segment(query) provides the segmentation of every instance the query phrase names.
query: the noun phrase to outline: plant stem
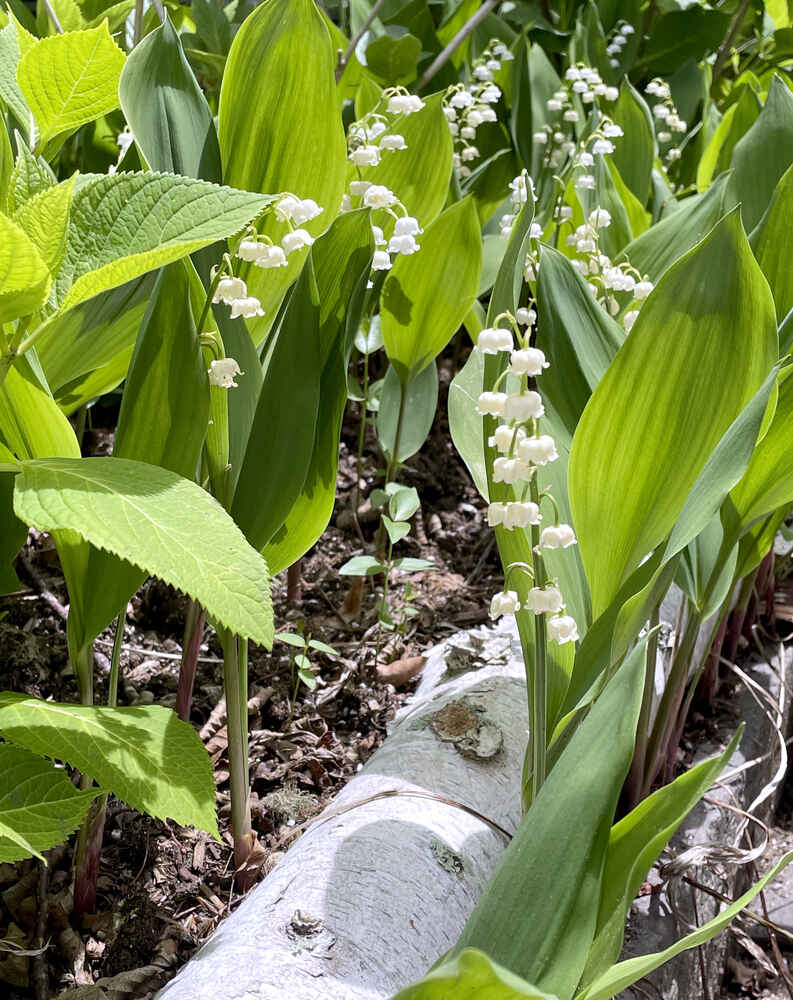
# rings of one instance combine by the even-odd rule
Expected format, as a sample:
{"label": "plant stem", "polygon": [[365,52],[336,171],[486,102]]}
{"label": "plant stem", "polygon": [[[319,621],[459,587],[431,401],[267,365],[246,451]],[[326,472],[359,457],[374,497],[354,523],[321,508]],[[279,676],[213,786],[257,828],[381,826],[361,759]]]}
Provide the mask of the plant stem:
{"label": "plant stem", "polygon": [[357,514],[360,503],[360,484],[362,473],[362,461],[365,442],[369,375],[369,356],[367,352],[363,357],[364,364],[363,381],[363,393],[364,397],[361,406],[362,411],[359,429],[356,468],[356,481],[354,494],[353,515],[357,523]]}
{"label": "plant stem", "polygon": [[657,627],[659,623],[660,611],[657,607],[650,618],[651,635],[648,641],[645,672],[645,679],[634,753],[630,771],[626,780],[624,794],[628,811],[635,807],[641,799],[642,787],[645,772],[650,731],[655,674],[657,658],[658,634]]}
{"label": "plant stem", "polygon": [[718,80],[729,57],[730,50],[735,40],[748,10],[750,0],[743,0],[730,25],[727,34],[718,51],[712,72],[711,93],[715,85]]}
{"label": "plant stem", "polygon": [[359,42],[376,18],[384,4],[386,0],[377,0],[369,14],[354,37],[350,40],[349,44],[344,52],[340,57],[335,72],[335,78],[337,83],[341,78],[347,65]]}
{"label": "plant stem", "polygon": [[182,652],[175,710],[179,718],[185,722],[189,722],[193,691],[197,667],[198,656],[205,623],[205,612],[198,602],[192,600],[188,607],[185,623]]}
{"label": "plant stem", "polygon": [[111,657],[111,661],[108,688],[108,707],[116,707],[117,703],[117,698],[120,660],[121,648],[123,639],[126,610],[126,606],[119,614],[116,621],[114,640]]}
{"label": "plant stem", "polygon": [[[96,907],[96,894],[106,813],[107,796],[103,795],[94,800],[80,828],[75,849],[74,866],[74,909],[77,916],[94,912]],[[88,643],[72,656],[74,670],[77,677],[82,705],[93,705],[93,643]],[[94,780],[82,773],[80,779],[81,791],[92,787]]]}
{"label": "plant stem", "polygon": [[247,693],[247,640],[237,636],[225,629],[221,629],[218,634],[223,648],[224,658],[224,683],[227,711],[228,753],[229,759],[232,825],[234,848],[235,879],[239,889],[242,893],[249,887],[251,878],[245,867],[253,845],[250,809],[249,792]]}
{"label": "plant stem", "polygon": [[51,0],[43,0],[43,3],[49,18],[58,34],[63,34],[64,30],[54,9],[50,1]]}
{"label": "plant stem", "polygon": [[[535,645],[535,659],[533,673],[531,680],[530,715],[530,736],[532,743],[532,768],[531,801],[535,800],[546,778],[547,724],[547,698],[546,623],[544,614],[534,614]],[[546,575],[543,557],[535,549],[539,546],[540,534],[539,525],[532,525],[531,534],[532,551],[531,556],[535,587],[544,588],[546,581]],[[540,500],[539,487],[535,476],[531,479],[530,490],[532,501],[539,505]]]}
{"label": "plant stem", "polygon": [[486,0],[458,32],[429,66],[416,85],[416,91],[422,90],[446,64],[454,53],[465,40],[496,6],[498,0]]}
{"label": "plant stem", "polygon": [[[399,466],[398,458],[406,406],[407,386],[400,381],[400,401],[392,453],[387,463],[384,484],[384,490],[391,481],[395,470]],[[385,528],[381,519],[375,539],[375,553],[379,559],[382,553],[385,540]]]}

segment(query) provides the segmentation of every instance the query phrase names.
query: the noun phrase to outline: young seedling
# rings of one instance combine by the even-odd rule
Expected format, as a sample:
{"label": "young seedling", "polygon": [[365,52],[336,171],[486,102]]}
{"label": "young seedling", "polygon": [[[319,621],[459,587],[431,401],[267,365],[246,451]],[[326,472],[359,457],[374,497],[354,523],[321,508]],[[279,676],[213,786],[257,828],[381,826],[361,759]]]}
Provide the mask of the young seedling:
{"label": "young seedling", "polygon": [[304,635],[300,630],[296,633],[290,632],[280,632],[276,634],[276,640],[283,642],[298,651],[290,653],[290,670],[292,685],[289,713],[285,728],[287,729],[291,723],[301,682],[309,691],[313,692],[319,683],[309,658],[309,654],[311,650],[324,653],[329,656],[335,657],[339,655],[337,650],[331,646],[316,639],[312,639],[310,633]]}

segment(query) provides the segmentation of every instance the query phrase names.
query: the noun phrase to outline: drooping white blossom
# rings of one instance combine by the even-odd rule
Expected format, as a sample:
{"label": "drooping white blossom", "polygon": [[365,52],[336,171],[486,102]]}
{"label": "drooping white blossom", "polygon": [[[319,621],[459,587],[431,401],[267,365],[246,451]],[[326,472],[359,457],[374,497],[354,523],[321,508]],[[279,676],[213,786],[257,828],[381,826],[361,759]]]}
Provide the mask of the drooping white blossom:
{"label": "drooping white blossom", "polygon": [[560,644],[577,641],[579,637],[576,621],[570,616],[564,616],[560,615],[549,618],[546,623],[548,638]]}
{"label": "drooping white blossom", "polygon": [[242,317],[249,318],[257,316],[263,316],[264,312],[258,299],[252,296],[236,299],[231,303],[231,319]]}
{"label": "drooping white blossom", "polygon": [[540,375],[545,368],[549,367],[542,350],[535,348],[527,348],[518,350],[512,352],[511,356],[509,369],[512,374],[519,375],[536,376]]}
{"label": "drooping white blossom", "polygon": [[208,371],[208,378],[210,386],[214,386],[224,388],[234,388],[238,387],[238,383],[234,381],[235,376],[245,374],[241,370],[236,360],[230,357],[213,360],[210,364]]}
{"label": "drooping white blossom", "polygon": [[482,353],[494,355],[502,351],[510,351],[514,348],[513,336],[511,330],[500,328],[484,328],[479,334],[476,345],[476,349]]}
{"label": "drooping white blossom", "polygon": [[407,148],[407,144],[403,135],[395,134],[391,134],[382,136],[379,144],[381,149],[392,151],[399,150],[403,150]]}
{"label": "drooping white blossom", "polygon": [[396,195],[389,189],[382,185],[372,184],[365,193],[363,198],[365,206],[374,209],[386,208],[394,205],[397,201]]}
{"label": "drooping white blossom", "polygon": [[563,523],[553,526],[549,526],[543,529],[540,538],[540,543],[541,548],[555,549],[562,548],[566,548],[576,544],[576,537],[572,527],[568,524]]}
{"label": "drooping white blossom", "polygon": [[417,95],[405,94],[399,94],[390,96],[386,109],[389,114],[411,114],[419,111],[426,105]]}
{"label": "drooping white blossom", "polygon": [[527,436],[520,444],[518,450],[519,457],[524,461],[539,465],[545,465],[558,459],[558,454],[554,440],[550,435],[542,434],[538,436]]}
{"label": "drooping white blossom", "polygon": [[388,246],[389,252],[399,254],[410,255],[420,250],[420,246],[416,241],[415,237],[406,233],[405,235],[393,235],[389,241]]}
{"label": "drooping white blossom", "polygon": [[392,266],[390,257],[387,251],[380,250],[376,250],[373,256],[372,265],[372,270],[389,270]]}
{"label": "drooping white blossom", "polygon": [[538,614],[557,614],[563,610],[565,606],[560,590],[555,585],[548,585],[543,588],[531,588],[524,603],[524,608]]}
{"label": "drooping white blossom", "polygon": [[245,281],[239,277],[223,276],[218,282],[212,301],[216,304],[221,302],[230,305],[237,300],[244,299],[247,295],[247,289]]}
{"label": "drooping white blossom", "polygon": [[281,241],[284,251],[288,255],[297,250],[310,246],[314,243],[314,239],[306,230],[301,228],[284,234]]}
{"label": "drooping white blossom", "polygon": [[491,620],[495,620],[504,615],[513,615],[520,609],[520,605],[516,591],[497,592],[491,599],[490,609],[489,613]]}

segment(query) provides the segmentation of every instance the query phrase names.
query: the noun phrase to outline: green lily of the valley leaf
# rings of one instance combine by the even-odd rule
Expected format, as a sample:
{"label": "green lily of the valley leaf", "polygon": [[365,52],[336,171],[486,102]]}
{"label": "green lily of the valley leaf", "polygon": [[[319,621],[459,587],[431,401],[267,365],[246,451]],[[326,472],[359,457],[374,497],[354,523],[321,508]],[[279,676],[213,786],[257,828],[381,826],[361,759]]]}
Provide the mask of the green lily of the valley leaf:
{"label": "green lily of the valley leaf", "polygon": [[[324,212],[303,226],[314,236],[327,229],[339,210],[347,173],[346,142],[337,100],[334,72],[337,58],[328,31],[314,0],[265,0],[244,21],[231,46],[221,86],[218,131],[225,183],[250,191],[291,192],[301,198],[313,198]],[[292,253],[287,267],[272,270],[242,267],[250,292],[261,300],[266,316],[248,324],[258,342],[274,320],[276,309],[289,285],[295,281],[306,258],[305,250]],[[262,230],[278,243],[289,227],[270,215]]]}
{"label": "green lily of the valley leaf", "polygon": [[383,285],[381,296],[381,323],[386,352],[404,386],[427,366],[446,345],[462,323],[476,297],[481,269],[481,239],[477,215],[472,199],[468,198],[447,208],[420,236],[421,250],[414,255],[399,255]]}
{"label": "green lily of the valley leaf", "polygon": [[770,285],[776,306],[777,319],[780,324],[793,308],[793,269],[787,265],[786,254],[780,252],[780,248],[786,244],[793,225],[793,165],[783,175],[779,181],[763,218],[751,235],[750,241],[758,262]]}
{"label": "green lily of the valley leaf", "polygon": [[0,697],[0,733],[5,739],[34,753],[64,761],[95,780],[102,790],[112,793],[133,807],[157,818],[170,818],[183,825],[193,825],[218,836],[215,809],[214,783],[210,759],[196,731],[168,709],[158,706],[121,708],[91,707],[45,701],[17,693],[1,692]]}
{"label": "green lily of the valley leaf", "polygon": [[570,998],[579,982],[595,932],[603,871],[615,808],[632,756],[642,693],[646,640],[642,640],[608,684],[561,754],[524,817],[451,955],[470,947],[480,949],[503,966],[547,992]]}
{"label": "green lily of the valley leaf", "polygon": [[21,226],[0,213],[0,325],[35,312],[45,303],[51,284],[51,275],[46,263]]}
{"label": "green lily of the valley leaf", "polygon": [[0,742],[0,863],[14,862],[33,855],[41,857],[41,852],[64,842],[78,827],[99,789],[80,791],[72,784],[66,771],[55,769],[49,761],[23,748]]}
{"label": "green lily of the valley leaf", "polygon": [[696,180],[698,190],[705,192],[714,177],[728,169],[735,145],[756,121],[761,109],[757,96],[750,85],[743,85],[743,93],[727,110],[708,141],[698,166]]}
{"label": "green lily of the valley leaf", "polygon": [[368,211],[340,214],[327,233],[318,239],[311,250],[320,302],[319,323],[321,374],[319,388],[319,405],[312,456],[300,494],[283,522],[262,551],[273,574],[279,572],[300,558],[319,538],[330,520],[335,502],[338,461],[338,442],[346,401],[346,372],[352,339],[359,326],[374,247]]}
{"label": "green lily of the valley leaf", "polygon": [[458,957],[444,961],[430,972],[419,982],[407,987],[394,996],[392,1000],[490,1000],[558,1000],[555,996],[538,990],[517,976],[493,962],[484,953],[473,948],[467,948]]}
{"label": "green lily of the valley leaf", "polygon": [[770,292],[749,247],[736,211],[730,213],[697,248],[671,267],[644,305],[633,329],[587,404],[574,438],[570,462],[570,492],[575,526],[591,590],[595,617],[604,612],[633,570],[670,532],[695,481],[722,436],[766,378],[777,356],[776,322]]}
{"label": "green lily of the valley leaf", "polygon": [[38,251],[53,277],[59,268],[63,255],[67,233],[70,209],[75,179],[70,180],[45,188],[26,201],[14,214],[13,221],[24,230]]}
{"label": "green lily of the valley leaf", "polygon": [[82,125],[104,115],[118,106],[118,84],[125,56],[112,39],[107,21],[95,28],[79,31],[72,31],[39,40],[22,56],[17,69],[17,77],[21,91],[41,131],[41,145],[45,145],[58,136],[73,132]]}
{"label": "green lily of the valley leaf", "polygon": [[608,1000],[684,951],[693,948],[710,940],[728,926],[731,922],[793,859],[793,851],[784,856],[742,896],[697,930],[687,935],[662,952],[637,957],[614,965],[582,992],[576,995],[575,1000]]}
{"label": "green lily of the valley leaf", "polygon": [[[222,177],[220,151],[214,121],[205,97],[184,54],[179,37],[169,19],[151,32],[132,50],[121,73],[119,95],[122,109],[135,137],[135,142],[152,169],[221,183]],[[205,7],[216,10],[221,20],[228,25],[228,21],[217,5],[205,2]]]}
{"label": "green lily of the valley leaf", "polygon": [[64,259],[56,282],[57,299],[62,312],[98,294],[237,232],[263,211],[272,200],[270,196],[238,190],[184,177],[153,173],[123,173],[85,178],[74,194]]}
{"label": "green lily of the valley leaf", "polygon": [[401,404],[403,387],[393,367],[389,366],[384,379],[376,421],[378,439],[387,457],[392,457],[396,439],[397,427],[400,422],[400,409],[403,408],[398,451],[395,457],[396,462],[402,462],[418,452],[430,432],[436,413],[438,397],[438,374],[436,365],[432,362],[404,387],[405,401]]}
{"label": "green lily of the valley leaf", "polygon": [[116,457],[79,459],[43,459],[24,462],[15,484],[15,512],[21,520],[44,531],[66,530],[164,580],[201,603],[216,620],[235,633],[269,647],[272,641],[273,627],[267,567],[261,556],[247,544],[241,532],[220,505],[195,483],[162,468]]}
{"label": "green lily of the valley leaf", "polygon": [[654,125],[647,104],[626,78],[622,83],[618,100],[610,113],[615,123],[622,127],[624,133],[616,143],[612,159],[625,183],[642,205],[646,204],[650,193],[652,168],[656,149]]}
{"label": "green lily of the valley leaf", "polygon": [[772,78],[765,104],[756,121],[735,146],[731,162],[732,172],[729,184],[736,200],[741,202],[742,217],[747,232],[751,232],[763,216],[779,180],[793,162],[793,93],[777,74]]}

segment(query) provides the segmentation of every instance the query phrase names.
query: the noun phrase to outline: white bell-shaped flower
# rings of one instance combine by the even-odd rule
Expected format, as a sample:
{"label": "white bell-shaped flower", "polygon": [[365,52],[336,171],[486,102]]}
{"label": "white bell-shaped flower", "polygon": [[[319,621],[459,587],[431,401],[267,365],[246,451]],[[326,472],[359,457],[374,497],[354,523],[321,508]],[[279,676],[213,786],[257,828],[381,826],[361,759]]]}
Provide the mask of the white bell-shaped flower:
{"label": "white bell-shaped flower", "polygon": [[549,617],[546,624],[547,628],[547,633],[549,640],[561,644],[568,642],[573,642],[579,639],[579,635],[576,622],[571,616],[560,616]]}
{"label": "white bell-shaped flower", "polygon": [[410,216],[405,216],[396,220],[394,226],[393,235],[398,236],[408,235],[415,236],[423,233],[423,229],[420,227],[417,219]]}
{"label": "white bell-shaped flower", "polygon": [[451,96],[449,103],[453,109],[463,109],[472,106],[474,103],[473,95],[468,91],[464,90],[458,90]]}
{"label": "white bell-shaped flower", "polygon": [[288,263],[282,246],[264,245],[264,250],[257,256],[253,262],[255,266],[267,269],[279,267],[285,267]]}
{"label": "white bell-shaped flower", "polygon": [[593,153],[596,155],[607,155],[613,153],[615,149],[614,144],[609,140],[604,138],[600,138],[595,140],[591,148]]}
{"label": "white bell-shaped flower", "polygon": [[510,502],[505,505],[506,507],[503,525],[507,530],[521,529],[531,525],[538,525],[541,521],[541,513],[538,505],[531,501],[525,501],[523,502]]}
{"label": "white bell-shaped flower", "polygon": [[589,224],[596,229],[606,228],[610,226],[612,219],[611,215],[608,210],[601,208],[595,208],[590,214],[588,218]]}
{"label": "white bell-shaped flower", "polygon": [[391,267],[391,259],[387,251],[380,250],[376,250],[373,256],[372,265],[372,270],[389,270]]}
{"label": "white bell-shaped flower", "polygon": [[241,370],[237,362],[234,358],[227,357],[222,359],[213,360],[210,364],[208,371],[209,385],[224,388],[238,387],[238,383],[234,381],[235,376],[245,374]]}
{"label": "white bell-shaped flower", "polygon": [[508,397],[506,393],[502,392],[489,392],[487,391],[480,394],[476,409],[480,415],[487,415],[499,416],[503,415]]}
{"label": "white bell-shaped flower", "polygon": [[249,318],[257,316],[263,316],[264,314],[260,301],[254,297],[251,296],[234,300],[231,304],[231,319],[242,317]]}
{"label": "white bell-shaped flower", "polygon": [[243,279],[236,277],[226,276],[219,279],[212,301],[217,304],[221,302],[230,305],[238,300],[243,299],[247,296],[247,289],[246,284]]}
{"label": "white bell-shaped flower", "polygon": [[603,133],[606,138],[616,138],[624,135],[623,129],[618,125],[612,122],[608,122],[603,125],[602,130]]}
{"label": "white bell-shaped flower", "polygon": [[314,243],[314,238],[304,229],[298,229],[287,233],[282,238],[282,245],[285,252],[288,255],[297,250],[310,246]]}
{"label": "white bell-shaped flower", "polygon": [[237,250],[236,256],[247,262],[254,262],[267,251],[269,244],[255,240],[243,239],[240,244]]}
{"label": "white bell-shaped flower", "polygon": [[425,106],[424,102],[416,95],[404,94],[390,96],[386,109],[389,114],[411,114],[419,111]]}
{"label": "white bell-shaped flower", "polygon": [[553,526],[549,526],[544,529],[541,534],[539,543],[542,548],[554,549],[565,548],[575,545],[577,540],[572,527],[568,524],[563,523]]}
{"label": "white bell-shaped flower", "polygon": [[476,345],[476,349],[482,353],[493,355],[503,351],[511,351],[514,345],[512,332],[507,329],[497,328],[484,328],[479,334]]}
{"label": "white bell-shaped flower", "polygon": [[386,246],[387,242],[381,227],[373,225],[372,230],[374,242],[376,247],[381,247]]}
{"label": "white bell-shaped flower", "polygon": [[525,392],[508,395],[504,407],[504,417],[508,420],[514,420],[518,423],[524,423],[531,419],[538,419],[544,415],[544,408],[540,395],[531,389]]}
{"label": "white bell-shaped flower", "polygon": [[357,166],[377,166],[380,162],[380,150],[378,146],[368,144],[356,147],[350,154],[349,159]]}
{"label": "white bell-shaped flower", "polygon": [[519,307],[516,311],[515,316],[519,325],[524,326],[533,326],[537,318],[536,312],[533,308],[523,307]]}
{"label": "white bell-shaped flower", "polygon": [[525,430],[521,427],[512,427],[506,424],[501,424],[495,430],[488,440],[489,446],[497,449],[502,454],[507,454],[513,446],[513,441],[517,445],[526,435]]}
{"label": "white bell-shaped flower", "polygon": [[389,252],[399,254],[410,255],[420,250],[420,246],[416,241],[415,236],[404,234],[406,235],[393,235],[389,241],[388,248]]}
{"label": "white bell-shaped flower", "polygon": [[559,614],[565,607],[561,593],[556,586],[549,585],[543,588],[532,588],[528,594],[524,606],[526,610],[532,611],[536,614]]}
{"label": "white bell-shaped flower", "polygon": [[512,374],[519,375],[536,376],[540,375],[545,368],[550,367],[542,350],[532,347],[518,350],[512,352],[510,360],[510,365],[509,369]]}
{"label": "white bell-shaped flower", "polygon": [[499,456],[494,460],[493,467],[493,482],[503,482],[509,485],[519,482],[531,480],[532,471],[528,464],[518,459]]}
{"label": "white bell-shaped flower", "polygon": [[577,177],[574,182],[574,188],[581,190],[593,190],[596,186],[596,180],[594,176],[590,174],[584,174]]}
{"label": "white bell-shaped flower", "polygon": [[543,466],[558,459],[558,454],[554,440],[550,435],[543,434],[538,436],[528,436],[520,443],[518,451],[519,456],[523,461]]}
{"label": "white bell-shaped flower", "polygon": [[377,209],[389,207],[397,202],[397,197],[391,190],[384,186],[372,184],[367,190],[364,195],[364,205],[370,208]]}
{"label": "white bell-shaped flower", "polygon": [[397,134],[391,134],[382,136],[379,144],[381,149],[392,151],[407,149],[407,144],[404,136]]}
{"label": "white bell-shaped flower", "polygon": [[371,182],[358,180],[359,181],[350,181],[349,188],[350,194],[354,197],[362,197],[371,186]]}
{"label": "white bell-shaped flower", "polygon": [[495,620],[504,615],[513,615],[520,609],[520,605],[517,593],[514,591],[498,592],[491,598],[490,611],[489,613],[491,620]]}
{"label": "white bell-shaped flower", "polygon": [[654,286],[653,283],[647,280],[643,280],[636,283],[633,289],[633,293],[635,298],[640,301],[646,299],[653,290]]}

